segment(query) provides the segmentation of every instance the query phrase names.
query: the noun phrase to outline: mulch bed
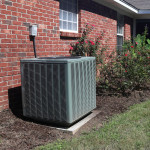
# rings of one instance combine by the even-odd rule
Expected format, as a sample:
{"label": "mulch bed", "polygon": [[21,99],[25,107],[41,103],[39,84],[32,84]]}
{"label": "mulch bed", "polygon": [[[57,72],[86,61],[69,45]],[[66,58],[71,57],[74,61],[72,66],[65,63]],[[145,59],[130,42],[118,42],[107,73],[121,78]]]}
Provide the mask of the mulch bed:
{"label": "mulch bed", "polygon": [[133,92],[130,96],[127,97],[123,96],[97,96],[97,109],[100,109],[100,114],[98,115],[81,128],[79,132],[75,135],[73,136],[64,132],[53,129],[48,125],[46,124],[42,124],[37,122],[33,122],[22,117],[22,115],[14,113],[9,109],[2,112],[0,112],[0,141],[1,139],[0,148],[2,150],[26,150],[35,148],[37,146],[43,145],[52,142],[56,141],[58,139],[69,139],[73,137],[77,137],[83,133],[85,132],[89,132],[94,129],[95,130],[102,126],[102,124],[115,114],[121,113],[127,110],[129,106],[142,102],[146,100],[150,99],[150,91],[148,90],[146,91],[137,91]]}

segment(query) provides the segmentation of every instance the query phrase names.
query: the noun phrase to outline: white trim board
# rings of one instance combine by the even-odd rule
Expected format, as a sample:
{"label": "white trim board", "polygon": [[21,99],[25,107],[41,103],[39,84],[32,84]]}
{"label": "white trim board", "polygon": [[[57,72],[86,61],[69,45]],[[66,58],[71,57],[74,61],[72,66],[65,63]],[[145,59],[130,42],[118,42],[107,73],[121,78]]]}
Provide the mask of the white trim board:
{"label": "white trim board", "polygon": [[119,4],[123,6],[137,14],[138,14],[138,9],[136,9],[127,4],[122,1],[118,0],[112,0]]}
{"label": "white trim board", "polygon": [[93,0],[93,2],[95,2],[99,4],[103,5],[119,13],[123,15],[125,15],[129,17],[134,18],[134,15],[137,13],[135,13],[130,10],[129,10],[122,6],[121,8],[120,5],[112,0]]}
{"label": "white trim board", "polygon": [[92,0],[95,2],[99,4],[101,4],[118,12],[124,15],[134,18],[148,18],[147,15],[150,15],[150,9],[146,10],[142,10],[142,9],[140,10],[135,8],[120,0]]}

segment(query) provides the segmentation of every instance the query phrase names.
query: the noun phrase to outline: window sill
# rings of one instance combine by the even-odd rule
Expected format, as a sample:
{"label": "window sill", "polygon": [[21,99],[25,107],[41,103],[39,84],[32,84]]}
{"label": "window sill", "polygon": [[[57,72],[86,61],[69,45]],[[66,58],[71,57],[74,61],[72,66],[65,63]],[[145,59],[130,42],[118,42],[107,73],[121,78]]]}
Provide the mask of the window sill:
{"label": "window sill", "polygon": [[82,34],[81,33],[77,33],[65,32],[60,31],[60,36],[63,37],[77,38],[83,37],[82,36]]}

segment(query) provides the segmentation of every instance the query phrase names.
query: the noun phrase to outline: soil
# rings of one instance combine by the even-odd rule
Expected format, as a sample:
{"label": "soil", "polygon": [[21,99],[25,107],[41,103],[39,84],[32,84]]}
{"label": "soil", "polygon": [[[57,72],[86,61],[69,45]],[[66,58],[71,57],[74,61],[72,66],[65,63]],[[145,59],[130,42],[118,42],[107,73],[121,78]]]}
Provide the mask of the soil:
{"label": "soil", "polygon": [[146,91],[137,91],[133,92],[130,96],[124,97],[126,96],[97,96],[97,108],[95,108],[101,110],[100,111],[99,115],[98,115],[82,127],[78,133],[74,135],[71,135],[62,131],[59,131],[55,129],[51,128],[51,126],[47,124],[43,124],[38,122],[32,122],[32,120],[29,120],[23,117],[21,113],[17,112],[18,111],[6,110],[0,113],[0,149],[3,150],[26,150],[33,149],[38,146],[53,142],[59,139],[69,139],[73,137],[77,137],[86,132],[89,132],[94,129],[95,130],[103,126],[103,123],[109,119],[112,116],[116,114],[121,113],[127,110],[131,105],[135,104],[140,103],[149,99],[150,99],[150,91],[148,90]]}

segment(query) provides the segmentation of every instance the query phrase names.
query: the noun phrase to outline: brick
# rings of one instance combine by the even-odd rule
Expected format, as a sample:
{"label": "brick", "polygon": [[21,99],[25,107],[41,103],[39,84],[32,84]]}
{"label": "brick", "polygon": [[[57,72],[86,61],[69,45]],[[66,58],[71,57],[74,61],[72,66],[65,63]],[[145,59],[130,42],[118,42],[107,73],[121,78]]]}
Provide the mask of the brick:
{"label": "brick", "polygon": [[21,17],[21,13],[19,12],[12,12],[12,16]]}
{"label": "brick", "polygon": [[27,30],[27,28],[22,26],[18,26],[18,30]]}
{"label": "brick", "polygon": [[12,6],[12,2],[11,1],[7,1],[5,0],[4,4],[7,5]]}
{"label": "brick", "polygon": [[12,71],[12,67],[5,67],[7,68],[2,68],[2,71],[5,71],[3,72],[8,71]]}
{"label": "brick", "polygon": [[10,34],[12,35],[8,34],[7,37],[7,38],[14,39],[16,38],[16,35]]}
{"label": "brick", "polygon": [[13,71],[12,73],[13,75],[17,75],[20,74],[20,71]]}
{"label": "brick", "polygon": [[5,24],[11,25],[11,20],[3,20],[2,23]]}
{"label": "brick", "polygon": [[22,40],[20,39],[12,39],[12,43],[21,43]]}
{"label": "brick", "polygon": [[35,20],[31,19],[27,19],[27,22],[31,22],[29,23],[34,24],[37,22]]}
{"label": "brick", "polygon": [[26,22],[27,19],[25,18],[18,18],[18,21]]}
{"label": "brick", "polygon": [[24,26],[29,27],[30,25],[30,23],[28,23],[24,22],[23,24]]}
{"label": "brick", "polygon": [[[20,70],[20,66],[16,66],[11,69],[15,70]],[[19,56],[22,57],[26,57],[24,56]]]}
{"label": "brick", "polygon": [[0,18],[2,19],[6,19],[6,15],[0,14]]}
{"label": "brick", "polygon": [[0,87],[5,86],[7,86],[7,82],[6,81],[4,82],[0,82]]}
{"label": "brick", "polygon": [[18,12],[25,13],[27,12],[25,9],[19,8],[18,7]]}
{"label": "brick", "polygon": [[0,77],[6,76],[7,74],[7,72],[0,72]]}
{"label": "brick", "polygon": [[29,31],[22,31],[22,35],[29,35]]}
{"label": "brick", "polygon": [[11,30],[3,29],[1,29],[1,33],[11,34]]}
{"label": "brick", "polygon": [[14,75],[13,78],[13,80],[20,79],[21,77],[21,75]]}
{"label": "brick", "polygon": [[1,34],[0,32],[0,38],[6,38],[6,34]]}
{"label": "brick", "polygon": [[9,29],[17,30],[17,26],[13,25],[9,25],[8,28]]}
{"label": "brick", "polygon": [[18,55],[15,53],[7,53],[7,57],[16,57]]}
{"label": "brick", "polygon": [[1,67],[7,67],[8,65],[8,63],[3,63],[5,62],[2,63],[1,61],[0,66]]}
{"label": "brick", "polygon": [[12,34],[21,34],[21,31],[17,30],[14,30],[13,29]]}
{"label": "brick", "polygon": [[8,26],[3,24],[0,24],[0,29],[7,29]]}
{"label": "brick", "polygon": [[3,76],[3,81],[5,81],[12,80],[12,76],[5,76],[4,78]]}
{"label": "brick", "polygon": [[35,12],[31,10],[27,10],[27,14],[34,15],[35,13]]}
{"label": "brick", "polygon": [[24,0],[17,0],[18,3],[20,3],[24,4]]}
{"label": "brick", "polygon": [[13,21],[13,23],[11,24],[16,25],[20,25],[20,27],[22,23],[18,21]]}
{"label": "brick", "polygon": [[17,38],[20,39],[26,39],[27,36],[23,35],[17,35]]}
{"label": "brick", "polygon": [[28,10],[32,9],[32,7],[27,5],[23,5],[24,10],[25,9],[29,9]]}
{"label": "brick", "polygon": [[1,14],[11,15],[11,11],[3,10],[1,10]]}
{"label": "brick", "polygon": [[12,2],[16,2],[18,0],[11,0]]}
{"label": "brick", "polygon": [[26,53],[18,53],[18,56],[21,57],[26,57]]}
{"label": "brick", "polygon": [[10,48],[17,48],[17,44],[7,44],[7,47]]}
{"label": "brick", "polygon": [[31,15],[31,19],[36,19],[36,20],[40,17],[32,15]]}
{"label": "brick", "polygon": [[[15,16],[7,16],[7,19],[13,20],[17,20],[17,17]],[[9,18],[8,19],[8,17],[9,17]]]}
{"label": "brick", "polygon": [[8,101],[2,101],[1,103],[0,101],[0,106],[7,105],[8,105]]}
{"label": "brick", "polygon": [[22,17],[25,18],[31,18],[31,15],[29,14],[22,14]]}
{"label": "brick", "polygon": [[1,87],[2,91],[7,91],[8,89],[7,85],[6,87],[2,87],[2,89]]}
{"label": "brick", "polygon": [[6,11],[6,5],[0,5],[0,10],[5,9]]}
{"label": "brick", "polygon": [[17,7],[22,8],[22,4],[18,3],[15,3],[14,1],[13,6]]}
{"label": "brick", "polygon": [[1,39],[1,43],[11,43],[11,39]]}
{"label": "brick", "polygon": [[7,10],[15,11],[16,13],[17,9],[17,8],[13,6],[7,6]]}
{"label": "brick", "polygon": [[[8,66],[17,66],[17,62],[10,62],[12,63],[8,63]],[[16,52],[15,54],[17,54]]]}

